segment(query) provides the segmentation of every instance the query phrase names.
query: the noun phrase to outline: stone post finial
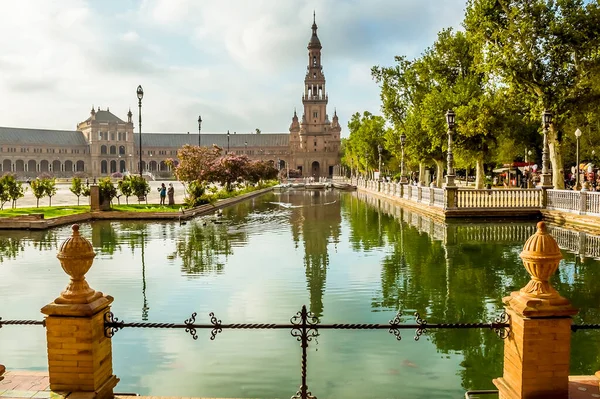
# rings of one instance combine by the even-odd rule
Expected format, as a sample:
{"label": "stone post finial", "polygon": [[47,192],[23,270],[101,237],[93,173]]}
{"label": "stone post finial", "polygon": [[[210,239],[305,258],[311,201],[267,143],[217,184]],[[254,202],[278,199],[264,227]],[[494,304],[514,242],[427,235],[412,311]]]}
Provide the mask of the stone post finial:
{"label": "stone post finial", "polygon": [[89,270],[96,255],[90,242],[79,234],[79,225],[75,224],[72,226],[73,234],[63,242],[60,247],[57,256],[63,269],[71,278],[69,284],[53,302],[42,309],[45,314],[60,314],[67,315],[92,314],[105,307],[112,302],[112,297],[105,296],[100,292],[93,290],[88,284],[84,276]]}
{"label": "stone post finial", "polygon": [[549,280],[556,271],[563,256],[558,245],[553,237],[548,232],[545,222],[538,222],[536,233],[528,239],[520,256],[527,271],[531,275],[531,280],[517,292],[513,292],[510,297],[504,298],[504,302],[517,312],[525,316],[565,316],[577,313],[568,300],[560,295],[552,286]]}

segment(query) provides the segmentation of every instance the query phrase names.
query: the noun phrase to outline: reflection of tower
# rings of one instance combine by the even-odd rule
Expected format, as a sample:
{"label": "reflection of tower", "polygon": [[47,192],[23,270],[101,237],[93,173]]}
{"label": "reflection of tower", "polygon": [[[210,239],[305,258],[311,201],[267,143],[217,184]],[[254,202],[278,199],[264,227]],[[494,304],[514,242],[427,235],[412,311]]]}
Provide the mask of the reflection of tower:
{"label": "reflection of tower", "polygon": [[301,230],[304,243],[304,261],[306,277],[310,298],[310,310],[319,318],[323,313],[323,294],[325,289],[327,269],[329,264],[328,247],[329,241],[336,242],[340,235],[340,228],[341,218],[340,203],[335,192],[311,191],[309,195],[303,195],[293,198],[294,205],[301,203],[302,207],[295,209],[292,215],[292,230]]}
{"label": "reflection of tower", "polygon": [[141,236],[142,240],[141,249],[142,271],[142,291],[143,299],[142,316],[142,320],[144,321],[148,320],[148,312],[149,308],[147,302],[146,293],[146,289],[145,266],[145,243],[144,234],[142,231]]}

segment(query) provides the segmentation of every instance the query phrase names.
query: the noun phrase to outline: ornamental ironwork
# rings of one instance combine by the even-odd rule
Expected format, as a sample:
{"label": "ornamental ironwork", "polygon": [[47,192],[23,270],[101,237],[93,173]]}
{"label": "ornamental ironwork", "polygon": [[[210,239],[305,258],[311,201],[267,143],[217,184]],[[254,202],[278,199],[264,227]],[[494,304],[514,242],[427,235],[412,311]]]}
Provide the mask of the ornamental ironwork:
{"label": "ornamental ironwork", "polygon": [[209,313],[210,323],[202,324],[196,322],[197,313],[193,312],[191,316],[182,323],[164,323],[134,322],[130,323],[119,320],[112,312],[107,312],[104,317],[105,336],[111,338],[120,330],[124,328],[161,328],[184,329],[194,340],[198,339],[197,330],[210,330],[210,340],[215,340],[217,336],[225,330],[242,330],[289,329],[291,335],[296,338],[300,345],[302,351],[301,362],[301,383],[299,389],[291,399],[317,399],[308,389],[307,376],[307,352],[310,342],[319,336],[319,330],[386,330],[395,337],[398,341],[402,339],[401,330],[414,330],[414,340],[419,341],[420,337],[432,330],[441,329],[490,329],[501,339],[507,338],[510,333],[509,323],[510,319],[507,313],[503,312],[491,322],[485,323],[437,323],[429,324],[418,312],[414,313],[415,323],[404,323],[402,317],[403,311],[399,311],[393,319],[384,324],[371,323],[355,324],[331,324],[321,323],[318,317],[307,310],[306,306],[302,306],[301,310],[291,317],[289,323],[280,324],[270,323],[223,323],[213,312]]}

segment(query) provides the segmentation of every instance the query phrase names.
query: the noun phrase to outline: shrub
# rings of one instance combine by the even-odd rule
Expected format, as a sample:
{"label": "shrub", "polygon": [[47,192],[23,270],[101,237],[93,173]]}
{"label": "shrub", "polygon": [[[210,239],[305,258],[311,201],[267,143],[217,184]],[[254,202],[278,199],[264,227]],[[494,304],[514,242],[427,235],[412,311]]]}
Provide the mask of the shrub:
{"label": "shrub", "polygon": [[129,179],[129,183],[131,186],[131,190],[132,194],[138,197],[138,201],[141,201],[141,199],[145,198],[150,191],[150,186],[147,180],[143,177],[136,175],[132,175]]}
{"label": "shrub", "polygon": [[24,192],[23,188],[22,183],[17,180],[15,174],[7,173],[0,179],[0,183],[4,188],[6,194],[6,200],[2,196],[3,200],[2,207],[7,200],[12,200],[12,207],[15,208],[16,206],[16,201],[24,196]]}
{"label": "shrub", "polygon": [[100,202],[101,204],[107,201],[110,203],[115,196],[117,195],[117,191],[114,185],[109,177],[99,179],[98,187],[99,185],[99,190]]}

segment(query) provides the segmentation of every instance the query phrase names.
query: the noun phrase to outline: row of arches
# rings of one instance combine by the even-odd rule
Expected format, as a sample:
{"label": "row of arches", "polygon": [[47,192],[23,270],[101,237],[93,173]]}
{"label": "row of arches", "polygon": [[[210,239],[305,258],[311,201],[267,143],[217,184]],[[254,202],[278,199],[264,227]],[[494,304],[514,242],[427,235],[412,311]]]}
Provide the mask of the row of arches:
{"label": "row of arches", "polygon": [[[127,166],[125,160],[102,160],[100,163],[100,173],[103,174],[122,173],[128,171]],[[146,161],[142,161],[142,170],[150,172],[164,172],[172,170],[168,167],[164,161],[159,162],[154,160],[147,163]],[[139,162],[136,163],[136,169],[139,165]],[[129,170],[129,172],[136,172],[133,170]],[[174,161],[175,165],[179,162]]]}
{"label": "row of arches", "polygon": [[[100,151],[101,155],[109,155],[107,154],[113,155],[117,155],[117,147],[113,145],[109,147],[105,145],[100,146]],[[118,147],[118,155],[125,155],[126,151],[125,148],[126,147],[122,145]]]}
{"label": "row of arches", "polygon": [[0,165],[2,172],[83,172],[85,169],[85,162],[82,160],[77,161],[67,160],[63,162],[59,160],[50,161],[46,160],[37,161],[35,160],[30,160],[26,161],[18,159],[13,162],[11,159],[4,159]]}

